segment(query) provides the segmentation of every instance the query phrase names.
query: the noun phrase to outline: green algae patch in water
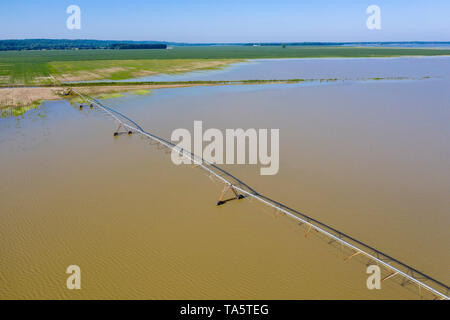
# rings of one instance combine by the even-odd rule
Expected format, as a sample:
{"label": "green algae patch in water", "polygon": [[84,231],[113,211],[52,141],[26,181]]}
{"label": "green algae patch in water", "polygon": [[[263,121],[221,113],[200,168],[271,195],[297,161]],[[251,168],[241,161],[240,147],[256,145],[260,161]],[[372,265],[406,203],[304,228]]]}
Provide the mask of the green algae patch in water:
{"label": "green algae patch in water", "polygon": [[[124,97],[125,96],[121,93],[116,92],[114,93],[104,93],[93,95],[92,97],[95,99],[103,100],[115,98]],[[74,96],[76,95],[69,97],[68,100],[71,104],[75,106],[81,104],[86,103],[86,101],[82,98],[79,96]]]}
{"label": "green algae patch in water", "polygon": [[101,94],[94,97],[97,99],[104,100],[109,99],[122,97],[125,96],[121,93],[103,93],[105,94]]}
{"label": "green algae patch in water", "polygon": [[31,105],[23,106],[11,107],[7,107],[0,109],[0,118],[15,118],[22,117],[25,113],[29,111],[37,108],[42,104],[43,100],[33,102]]}
{"label": "green algae patch in water", "polygon": [[134,95],[147,95],[151,94],[151,90],[141,89],[137,89],[139,90],[135,90],[131,92],[130,93]]}

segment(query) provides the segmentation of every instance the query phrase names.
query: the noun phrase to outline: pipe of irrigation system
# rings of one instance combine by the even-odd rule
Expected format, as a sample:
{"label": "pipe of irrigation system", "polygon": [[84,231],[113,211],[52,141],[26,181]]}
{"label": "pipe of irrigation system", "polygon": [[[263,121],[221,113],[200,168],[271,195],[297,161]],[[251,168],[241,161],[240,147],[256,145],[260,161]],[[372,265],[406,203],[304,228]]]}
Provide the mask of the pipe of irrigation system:
{"label": "pipe of irrigation system", "polygon": [[[121,113],[103,104],[97,100],[81,93],[73,89],[69,89],[78,95],[85,101],[95,106],[110,116],[117,122],[132,132],[136,132],[176,152],[181,156],[192,161],[196,165],[202,168],[225,184],[242,193],[247,197],[252,198],[283,213],[315,230],[329,238],[354,251],[354,254],[361,254],[367,257],[371,261],[377,262],[393,273],[384,279],[388,279],[394,275],[399,275],[418,286],[419,290],[422,288],[428,291],[435,297],[446,300],[450,300],[448,286],[405,264],[360,241],[353,238],[319,221],[260,194],[237,178],[214,164],[207,161],[201,157],[170,142],[157,136],[147,132],[134,121]],[[428,281],[433,283],[434,287],[423,282]],[[413,275],[417,275],[425,280],[420,280]]]}

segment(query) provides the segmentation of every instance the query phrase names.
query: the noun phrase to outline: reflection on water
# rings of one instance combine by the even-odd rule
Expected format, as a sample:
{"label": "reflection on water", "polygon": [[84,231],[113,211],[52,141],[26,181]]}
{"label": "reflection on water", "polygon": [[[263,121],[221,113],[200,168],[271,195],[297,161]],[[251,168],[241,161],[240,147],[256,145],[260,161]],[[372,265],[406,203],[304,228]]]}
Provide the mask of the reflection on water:
{"label": "reflection on water", "polygon": [[[343,263],[340,253],[314,238],[306,238],[296,223],[248,201],[232,201],[221,207],[214,206],[222,187],[214,183],[199,169],[173,165],[169,156],[135,136],[112,137],[116,125],[97,111],[74,108],[66,101],[44,103],[48,115],[41,121],[33,121],[26,113],[20,128],[7,125],[14,119],[0,119],[0,221],[1,253],[0,298],[285,298],[289,299],[318,298],[417,298],[414,294],[385,282],[381,291],[366,289],[365,267],[353,261]],[[107,104],[130,116],[151,132],[167,138],[175,128],[192,128],[193,120],[203,120],[204,128],[280,128],[280,172],[274,176],[260,176],[257,166],[223,166],[262,193],[287,204],[354,236],[446,283],[450,282],[448,267],[450,260],[449,224],[450,162],[449,92],[447,80],[432,79],[427,81],[352,83],[304,87],[295,85],[257,86],[201,87],[154,90],[149,96],[131,95],[117,99],[108,99]],[[82,274],[82,290],[69,292],[65,286],[67,265],[79,264]]]}

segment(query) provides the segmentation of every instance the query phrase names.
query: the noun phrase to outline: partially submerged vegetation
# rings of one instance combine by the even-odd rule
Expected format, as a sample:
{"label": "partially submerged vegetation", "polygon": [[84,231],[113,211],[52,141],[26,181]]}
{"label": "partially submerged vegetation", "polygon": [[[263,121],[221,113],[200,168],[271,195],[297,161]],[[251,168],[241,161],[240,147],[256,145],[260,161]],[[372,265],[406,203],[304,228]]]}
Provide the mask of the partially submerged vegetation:
{"label": "partially submerged vegetation", "polygon": [[[335,57],[387,57],[412,56],[450,55],[450,49],[354,47],[314,46],[283,47],[265,46],[260,47],[244,46],[196,46],[192,47],[175,47],[171,50],[92,50],[8,51],[0,52],[0,88],[0,108],[5,107],[26,108],[41,100],[55,100],[65,98],[60,94],[68,87],[76,87],[82,92],[92,95],[97,95],[101,99],[117,97],[123,92],[130,92],[138,95],[149,94],[151,89],[195,86],[294,83],[309,81],[332,82],[341,79],[305,79],[218,81],[181,81],[165,82],[143,81],[113,81],[158,74],[179,73],[197,70],[208,70],[222,68],[232,63],[257,58],[312,58]],[[391,80],[388,78],[357,79],[361,80]],[[97,80],[97,82],[83,82],[88,80]],[[397,80],[402,80],[405,78],[391,78]],[[103,79],[111,81],[100,81]]]}
{"label": "partially submerged vegetation", "polygon": [[184,59],[161,60],[105,60],[83,61],[55,61],[48,64],[52,75],[59,81],[76,81],[99,80],[107,79],[110,80],[120,80],[134,78],[163,73],[168,74],[180,73],[192,71],[218,69],[241,60],[232,59],[216,60]]}
{"label": "partially submerged vegetation", "polygon": [[122,97],[125,96],[122,93],[118,92],[113,92],[111,93],[103,93],[98,95],[97,98],[101,100],[103,100]]}
{"label": "partially submerged vegetation", "polygon": [[57,83],[57,79],[69,81],[108,79],[116,80],[160,73],[184,72],[222,67],[234,62],[250,59],[277,58],[318,58],[343,57],[347,58],[370,57],[432,56],[450,55],[450,49],[412,48],[349,47],[319,46],[289,46],[285,48],[272,46],[192,46],[190,47],[175,47],[170,50],[92,50],[4,51],[0,52],[0,86],[27,85],[53,85]]}
{"label": "partially submerged vegetation", "polygon": [[206,80],[184,81],[167,81],[163,82],[157,81],[142,81],[112,82],[86,82],[64,83],[59,86],[64,87],[111,87],[118,86],[122,87],[141,86],[153,86],[156,88],[162,88],[186,86],[207,85],[220,85],[243,84],[256,84],[279,83],[293,83],[307,81],[315,81],[318,79],[284,79],[262,80],[255,79],[253,80]]}
{"label": "partially submerged vegetation", "polygon": [[[127,94],[134,95],[149,95],[152,91],[148,89],[139,89],[135,90],[129,87],[96,87],[92,89],[84,87],[82,88],[75,88],[82,93],[90,96],[96,99],[104,100],[123,97]],[[68,101],[74,105],[83,103],[85,101],[81,97],[77,95],[72,92],[70,92],[68,96],[65,96]]]}
{"label": "partially submerged vegetation", "polygon": [[137,90],[135,90],[131,92],[132,94],[137,95],[147,95],[151,93],[151,90],[139,89]]}
{"label": "partially submerged vegetation", "polygon": [[[28,87],[6,88],[0,89],[0,108],[28,107],[34,104],[38,101],[47,100],[57,100],[66,98],[75,103],[83,102],[76,100],[77,97],[64,95],[69,88],[73,88],[82,93],[93,96],[99,99],[106,99],[122,97],[124,92],[136,95],[143,95],[150,94],[153,89],[173,88],[199,86],[239,85],[286,84],[291,84],[305,82],[327,82],[346,81],[342,79],[332,78],[326,79],[293,79],[271,80],[244,80],[222,81],[184,81],[162,82],[146,81],[148,82],[110,82],[80,83],[62,84],[51,86],[44,85],[39,87]],[[387,78],[379,78],[373,78],[359,79],[355,81],[401,80],[412,80],[412,78],[399,77]],[[430,79],[429,75],[414,80],[419,80]]]}
{"label": "partially submerged vegetation", "polygon": [[30,106],[38,101],[45,100],[56,100],[61,99],[60,93],[63,91],[63,88],[39,87],[34,88],[6,88],[0,89],[0,107],[26,107]]}
{"label": "partially submerged vegetation", "polygon": [[8,107],[2,108],[0,110],[0,118],[8,118],[12,117],[16,118],[21,116],[30,110],[38,108],[42,103],[44,101],[40,100],[39,100],[34,102],[29,105],[25,106]]}

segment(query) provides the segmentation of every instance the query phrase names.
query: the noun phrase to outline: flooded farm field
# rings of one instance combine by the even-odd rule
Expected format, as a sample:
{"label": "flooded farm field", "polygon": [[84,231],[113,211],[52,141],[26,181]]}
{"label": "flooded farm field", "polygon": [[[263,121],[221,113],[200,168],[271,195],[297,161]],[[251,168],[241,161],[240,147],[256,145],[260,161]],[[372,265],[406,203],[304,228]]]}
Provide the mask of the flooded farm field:
{"label": "flooded farm field", "polygon": [[[210,180],[202,170],[185,165],[175,166],[166,153],[147,143],[137,135],[113,137],[116,124],[95,109],[80,109],[65,101],[48,101],[20,116],[0,118],[0,297],[4,299],[91,299],[117,298],[154,299],[416,299],[417,293],[384,281],[382,290],[368,290],[366,268],[354,260],[343,262],[340,252],[313,237],[306,238],[296,222],[248,199],[216,205],[222,186]],[[301,211],[385,252],[446,284],[450,283],[449,265],[450,185],[450,67],[449,58],[377,59],[386,63],[379,73],[373,72],[373,60],[364,59],[354,68],[372,70],[354,75],[337,59],[323,59],[329,67],[321,69],[318,59],[305,64],[305,78],[346,77],[352,80],[321,85],[286,84],[244,85],[156,89],[147,95],[130,95],[102,101],[107,105],[127,115],[148,131],[168,139],[177,127],[192,131],[194,120],[202,120],[204,128],[278,128],[280,132],[280,161],[278,175],[260,176],[258,165],[227,165],[221,166],[263,194]],[[245,79],[273,78],[277,62],[283,78],[300,78],[284,60],[250,63]],[[82,290],[67,290],[65,269],[72,264],[79,265],[82,272]],[[353,81],[369,77],[406,77],[412,80]],[[216,80],[244,79],[238,65],[235,76]],[[415,69],[408,59],[421,61]],[[211,77],[217,77],[218,71],[211,71]]]}

